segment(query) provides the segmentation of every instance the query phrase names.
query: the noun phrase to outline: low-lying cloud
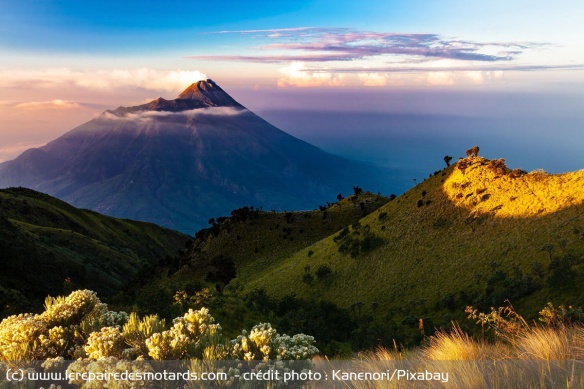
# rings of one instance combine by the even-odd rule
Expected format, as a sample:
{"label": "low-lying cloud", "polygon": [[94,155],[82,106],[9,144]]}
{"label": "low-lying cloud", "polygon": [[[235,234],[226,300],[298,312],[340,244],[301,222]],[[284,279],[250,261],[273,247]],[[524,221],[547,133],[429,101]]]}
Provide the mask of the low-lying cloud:
{"label": "low-lying cloud", "polygon": [[109,90],[119,88],[135,87],[162,92],[179,92],[192,83],[208,78],[205,74],[196,70],[179,70],[163,71],[146,68],[132,69],[108,69],[86,70],[75,70],[67,68],[50,68],[46,69],[0,69],[0,88],[53,88],[62,86],[83,88],[91,90]]}
{"label": "low-lying cloud", "polygon": [[14,108],[21,109],[35,110],[44,109],[78,109],[83,108],[83,104],[76,102],[66,100],[56,99],[55,100],[45,101],[37,101],[18,103],[14,105]]}
{"label": "low-lying cloud", "polygon": [[239,115],[245,112],[249,112],[248,110],[231,107],[209,107],[205,108],[201,108],[177,112],[167,111],[142,111],[127,113],[123,115],[117,115],[108,110],[101,116],[110,120],[125,120],[148,121],[157,118],[177,116],[186,116],[190,119],[196,118],[198,116],[232,116]]}

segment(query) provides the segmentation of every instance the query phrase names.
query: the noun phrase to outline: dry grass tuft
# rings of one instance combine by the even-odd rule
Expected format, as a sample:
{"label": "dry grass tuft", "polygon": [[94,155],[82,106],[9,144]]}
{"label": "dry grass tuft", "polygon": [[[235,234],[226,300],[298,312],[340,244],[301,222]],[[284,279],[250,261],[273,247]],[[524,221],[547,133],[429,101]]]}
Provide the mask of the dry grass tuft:
{"label": "dry grass tuft", "polygon": [[428,345],[423,349],[422,354],[426,359],[442,361],[463,360],[468,360],[472,361],[477,360],[509,359],[509,353],[508,347],[502,343],[491,344],[481,340],[475,340],[466,333],[457,325],[449,332],[441,331],[429,338]]}
{"label": "dry grass tuft", "polygon": [[534,327],[520,335],[512,341],[518,359],[555,361],[562,360],[570,360],[574,359],[579,360],[584,359],[584,328],[579,326],[562,326],[558,328],[544,327]]}

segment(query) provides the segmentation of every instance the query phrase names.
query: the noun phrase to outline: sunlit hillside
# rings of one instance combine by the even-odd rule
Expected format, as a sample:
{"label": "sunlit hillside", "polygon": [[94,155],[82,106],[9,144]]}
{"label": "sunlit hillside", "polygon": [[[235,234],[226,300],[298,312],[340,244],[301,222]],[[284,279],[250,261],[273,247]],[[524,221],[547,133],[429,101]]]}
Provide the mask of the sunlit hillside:
{"label": "sunlit hillside", "polygon": [[[448,325],[452,317],[462,317],[465,305],[477,305],[485,309],[499,304],[508,299],[532,316],[548,301],[577,304],[584,301],[584,292],[578,287],[583,279],[584,229],[584,171],[555,175],[539,171],[528,173],[506,168],[502,160],[491,161],[478,157],[469,157],[434,175],[345,230],[301,250],[280,263],[266,269],[247,281],[247,289],[264,288],[271,296],[282,296],[293,292],[302,297],[316,297],[353,310],[359,314],[369,313],[379,320],[392,320],[417,326],[417,318],[424,318],[429,326]],[[302,278],[321,266],[329,266],[333,272],[326,281],[307,283]]]}

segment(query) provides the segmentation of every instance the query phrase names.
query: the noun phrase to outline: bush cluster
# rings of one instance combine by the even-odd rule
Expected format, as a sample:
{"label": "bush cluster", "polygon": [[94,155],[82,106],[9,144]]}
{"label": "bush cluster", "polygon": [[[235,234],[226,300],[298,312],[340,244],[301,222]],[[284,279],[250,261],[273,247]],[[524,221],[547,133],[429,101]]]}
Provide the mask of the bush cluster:
{"label": "bush cluster", "polygon": [[352,226],[352,232],[347,228],[343,229],[333,240],[338,244],[338,251],[342,254],[349,253],[352,258],[356,258],[360,253],[364,253],[374,249],[380,246],[384,243],[383,239],[374,234],[371,230],[369,225],[361,226],[358,222]]}
{"label": "bush cluster", "polygon": [[[123,359],[158,360],[202,359],[209,360],[241,359],[248,360],[285,359],[310,359],[319,352],[311,336],[301,334],[292,336],[280,335],[268,324],[261,324],[253,328],[249,335],[245,334],[230,342],[223,339],[220,325],[215,322],[208,309],[191,310],[173,320],[171,328],[155,314],[141,318],[135,313],[115,312],[108,311],[106,305],[101,303],[94,292],[80,289],[65,297],[47,298],[45,312],[37,315],[25,314],[11,316],[0,322],[0,360],[8,361],[39,360],[55,358],[74,359],[80,358],[84,361],[101,360],[105,358]],[[80,368],[82,362],[73,368]]]}

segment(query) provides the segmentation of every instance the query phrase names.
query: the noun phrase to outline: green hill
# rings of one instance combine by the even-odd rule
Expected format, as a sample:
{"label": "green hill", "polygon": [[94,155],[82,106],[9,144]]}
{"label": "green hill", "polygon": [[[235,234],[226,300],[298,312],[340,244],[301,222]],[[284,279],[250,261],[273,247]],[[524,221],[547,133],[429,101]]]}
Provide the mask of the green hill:
{"label": "green hill", "polygon": [[[406,344],[421,341],[420,318],[426,335],[436,328],[449,326],[452,320],[466,321],[465,307],[470,305],[485,311],[509,301],[530,320],[548,303],[584,305],[584,292],[578,287],[584,279],[584,171],[555,175],[539,171],[529,173],[508,169],[502,160],[491,161],[478,157],[470,157],[434,174],[401,196],[392,200],[368,193],[350,197],[316,211],[285,213],[266,212],[247,208],[235,210],[230,218],[211,219],[212,227],[201,231],[180,261],[152,268],[146,277],[137,282],[131,293],[143,313],[156,312],[171,316],[187,306],[206,305],[224,323],[269,320],[287,331],[305,332],[316,336],[327,337],[327,331],[337,331],[343,339],[328,336],[327,347],[336,341],[349,342],[355,349],[391,343],[395,339]],[[331,327],[331,320],[346,323],[344,328]],[[343,346],[333,344],[330,349],[342,353]],[[198,293],[204,288],[210,288],[210,293]]]}
{"label": "green hill", "polygon": [[107,217],[91,211],[78,209],[52,197],[29,189],[19,188],[0,189],[0,268],[0,317],[24,311],[39,311],[42,307],[42,302],[47,295],[62,294],[79,287],[92,289],[105,296],[111,296],[121,290],[144,267],[165,258],[178,257],[190,238],[183,234],[148,223]]}
{"label": "green hill", "polygon": [[[390,201],[387,197],[361,191],[358,195],[352,195],[335,203],[319,206],[320,210],[288,212],[267,211],[246,207],[232,211],[231,216],[211,219],[211,227],[198,232],[195,239],[190,245],[180,264],[159,266],[152,274],[163,284],[175,289],[188,287],[189,283],[204,281],[215,282],[220,289],[236,276],[241,280],[252,279],[260,272],[277,264],[295,253],[357,221]],[[304,251],[305,256],[313,255]]]}
{"label": "green hill", "polygon": [[[408,323],[418,330],[418,319],[422,317],[429,326],[448,324],[451,318],[463,318],[465,305],[476,305],[486,310],[508,299],[518,308],[533,315],[548,302],[578,304],[584,304],[584,291],[577,286],[584,283],[584,171],[555,175],[538,172],[509,171],[502,160],[489,161],[479,157],[470,157],[436,174],[341,232],[319,241],[245,279],[245,290],[264,289],[269,296],[280,297],[293,293],[298,297],[323,299],[353,310],[356,315],[370,315],[381,321]],[[332,272],[322,279],[311,283],[304,282],[308,274],[323,266],[330,268]]]}

